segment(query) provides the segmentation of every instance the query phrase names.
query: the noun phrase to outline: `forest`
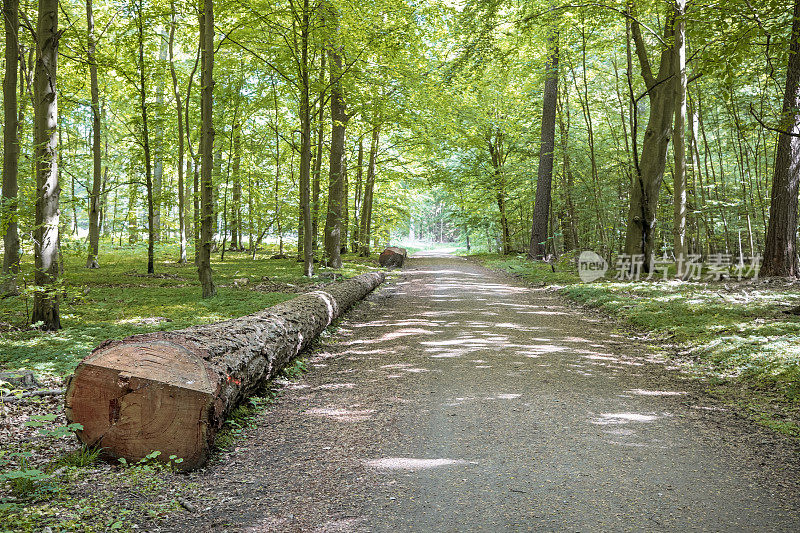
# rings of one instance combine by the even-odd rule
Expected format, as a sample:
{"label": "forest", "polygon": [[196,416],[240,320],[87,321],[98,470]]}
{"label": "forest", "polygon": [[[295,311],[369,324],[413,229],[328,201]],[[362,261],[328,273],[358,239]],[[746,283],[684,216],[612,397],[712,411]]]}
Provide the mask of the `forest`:
{"label": "forest", "polygon": [[296,254],[311,277],[315,258],[336,269],[347,250],[363,255],[399,236],[460,243],[506,254],[525,252],[535,260],[589,248],[610,260],[618,254],[679,258],[688,255],[763,258],[762,275],[796,276],[797,146],[796,124],[798,67],[791,6],[784,2],[718,4],[654,2],[566,5],[529,2],[377,2],[373,4],[282,2],[157,3],[144,2],[4,4],[6,32],[4,64],[3,282],[6,295],[27,288],[35,295],[31,322],[59,329],[57,290],[65,253],[84,253],[87,268],[102,268],[104,247],[147,246],[147,273],[152,275],[166,243],[178,244],[176,262],[196,261],[204,297],[214,294],[212,255],[277,244],[276,255]]}
{"label": "forest", "polygon": [[[713,370],[730,401],[754,403],[761,423],[797,439],[800,359],[797,353],[800,267],[797,244],[800,173],[800,0],[612,0],[581,2],[541,0],[4,0],[2,196],[0,206],[3,263],[0,275],[0,371],[33,369],[60,394],[64,378],[102,340],[214,322],[251,314],[334,280],[378,269],[376,254],[392,244],[417,249],[443,247],[536,284],[554,285],[565,297],[649,331],[682,355],[700,353],[691,364]],[[609,271],[604,282],[578,283],[586,251]],[[740,378],[762,399],[742,398]],[[665,283],[632,283],[655,277]]]}

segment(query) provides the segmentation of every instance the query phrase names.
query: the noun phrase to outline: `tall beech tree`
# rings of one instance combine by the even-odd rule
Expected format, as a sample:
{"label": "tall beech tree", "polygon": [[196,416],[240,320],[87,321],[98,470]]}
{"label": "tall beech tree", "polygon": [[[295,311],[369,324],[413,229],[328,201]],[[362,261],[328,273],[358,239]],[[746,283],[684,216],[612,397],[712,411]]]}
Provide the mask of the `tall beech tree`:
{"label": "tall beech tree", "polygon": [[797,277],[800,273],[797,256],[798,206],[798,186],[800,182],[800,0],[795,0],[794,4],[787,73],[775,159],[769,216],[769,224],[767,230],[762,275],[772,276]]}
{"label": "tall beech tree", "polygon": [[308,0],[303,0],[300,14],[294,9],[294,15],[300,27],[300,57],[297,63],[300,89],[299,111],[301,142],[300,151],[300,166],[299,173],[300,199],[299,203],[302,234],[302,254],[304,275],[308,277],[313,276],[314,268],[314,251],[313,247],[314,237],[312,229],[312,214],[310,193],[311,169],[311,113],[309,63],[309,51],[311,35],[311,12]]}
{"label": "tall beech tree", "polygon": [[58,277],[59,231],[59,196],[60,192],[57,149],[58,144],[57,133],[58,118],[57,79],[58,50],[61,33],[58,28],[59,0],[40,0],[36,32],[36,59],[34,71],[34,129],[36,197],[34,240],[36,290],[34,294],[32,321],[46,330],[57,330],[61,328],[59,309],[59,293],[55,285]]}
{"label": "tall beech tree", "polygon": [[552,176],[555,147],[555,129],[558,94],[558,61],[559,57],[558,36],[556,32],[552,31],[548,37],[548,58],[545,68],[546,70],[542,109],[542,121],[539,162],[535,203],[534,205],[532,230],[528,256],[533,259],[544,259],[546,252],[546,243],[548,231],[548,221],[550,212]]}
{"label": "tall beech tree", "polygon": [[154,244],[156,239],[155,198],[153,180],[152,155],[151,151],[149,127],[148,87],[144,49],[145,45],[145,39],[144,30],[145,26],[144,15],[144,0],[138,0],[136,7],[136,18],[138,42],[138,65],[139,83],[137,88],[139,92],[139,104],[142,124],[141,128],[144,163],[148,228],[148,241],[147,274],[154,274]]}
{"label": "tall beech tree", "polygon": [[89,224],[87,268],[99,268],[98,256],[99,250],[102,173],[102,158],[101,117],[96,49],[94,30],[93,0],[86,0],[87,38],[87,60],[90,72],[90,88],[92,119],[92,187],[89,200]]}
{"label": "tall beech tree", "polygon": [[[334,268],[341,268],[341,248],[343,229],[343,202],[346,206],[346,198],[344,186],[344,172],[343,163],[345,140],[345,131],[348,118],[341,80],[342,72],[342,65],[341,48],[332,43],[329,50],[330,60],[330,92],[331,120],[332,126],[329,165],[329,177],[328,202],[326,222],[324,230],[324,247],[327,266]],[[338,32],[337,14],[332,7],[328,12],[328,23],[334,28],[334,32]]]}
{"label": "tall beech tree", "polygon": [[[674,160],[673,185],[673,237],[674,253],[678,268],[682,267],[682,262],[687,253],[686,235],[687,213],[686,148],[685,128],[687,109],[686,39],[686,0],[675,0],[675,17],[674,62],[676,102],[675,110],[673,144]],[[677,276],[683,276],[682,272],[678,271]]]}
{"label": "tall beech tree", "polygon": [[169,66],[173,87],[177,120],[177,162],[176,167],[178,176],[177,180],[179,239],[179,264],[187,263],[186,215],[186,194],[184,174],[184,155],[185,151],[184,142],[183,106],[176,68],[174,47],[177,22],[176,2],[172,0],[169,36]]}
{"label": "tall beech tree", "polygon": [[[640,63],[640,71],[645,83],[650,109],[648,121],[644,136],[640,158],[630,185],[629,208],[624,252],[631,255],[643,254],[646,259],[653,254],[659,195],[663,180],[666,164],[668,147],[672,134],[676,95],[673,79],[675,67],[673,52],[675,12],[671,5],[664,25],[663,37],[658,41],[661,48],[660,61],[656,75],[653,70],[637,14],[635,2],[629,3],[632,19],[631,32],[635,45],[635,51]],[[645,269],[649,267],[649,262],[645,260]]]}
{"label": "tall beech tree", "polygon": [[3,160],[2,193],[0,204],[0,231],[4,231],[4,252],[0,285],[0,296],[17,294],[17,277],[19,270],[20,238],[19,240],[17,215],[18,209],[18,170],[19,148],[18,129],[17,70],[19,63],[19,39],[18,0],[4,0],[3,7],[5,34],[5,69],[3,83],[4,122],[3,129]]}
{"label": "tall beech tree", "polygon": [[370,241],[372,234],[372,222],[376,168],[376,163],[379,146],[380,130],[380,126],[379,113],[375,112],[369,155],[361,209],[361,215],[359,235],[359,239],[360,243],[358,252],[360,256],[366,257],[370,255]]}
{"label": "tall beech tree", "polygon": [[216,295],[216,288],[213,281],[211,265],[211,254],[213,238],[214,211],[213,200],[213,175],[214,157],[213,153],[215,132],[213,120],[214,60],[214,17],[213,0],[201,0],[199,21],[201,54],[201,126],[200,149],[201,168],[200,175],[200,196],[201,214],[198,262],[197,268],[202,289],[202,298],[208,298]]}

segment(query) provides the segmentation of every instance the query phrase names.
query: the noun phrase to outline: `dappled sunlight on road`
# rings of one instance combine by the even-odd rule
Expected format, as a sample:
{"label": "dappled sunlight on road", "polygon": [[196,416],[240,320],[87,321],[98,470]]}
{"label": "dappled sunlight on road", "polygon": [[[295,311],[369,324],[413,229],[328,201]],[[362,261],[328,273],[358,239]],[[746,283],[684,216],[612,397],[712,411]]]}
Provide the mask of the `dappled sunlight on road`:
{"label": "dappled sunlight on road", "polygon": [[657,420],[660,416],[653,414],[647,414],[637,413],[624,412],[620,413],[605,413],[600,415],[592,420],[591,423],[597,425],[612,425],[634,423],[638,422],[643,423],[648,423]]}
{"label": "dappled sunlight on road", "polygon": [[657,391],[638,389],[633,389],[625,391],[627,393],[645,396],[678,396],[685,395],[688,393],[684,391]]}
{"label": "dappled sunlight on road", "polygon": [[376,412],[372,409],[350,409],[330,407],[324,408],[311,408],[306,411],[306,414],[313,416],[325,417],[338,422],[362,422],[367,420]]}
{"label": "dappled sunlight on road", "polygon": [[391,457],[389,458],[383,458],[364,461],[365,465],[368,467],[380,470],[408,470],[412,471],[436,468],[447,466],[468,464],[466,460],[441,458],[431,459],[414,458],[402,457]]}

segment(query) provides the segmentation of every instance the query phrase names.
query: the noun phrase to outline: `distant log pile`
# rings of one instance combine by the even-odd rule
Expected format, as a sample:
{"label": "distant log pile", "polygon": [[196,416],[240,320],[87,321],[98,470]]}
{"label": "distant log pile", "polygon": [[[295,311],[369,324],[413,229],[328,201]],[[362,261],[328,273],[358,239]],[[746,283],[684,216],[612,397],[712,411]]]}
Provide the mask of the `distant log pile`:
{"label": "distant log pile", "polygon": [[78,367],[68,383],[66,394],[66,414],[69,421],[82,424],[84,429],[77,434],[84,443],[101,447],[111,456],[136,461],[155,451],[161,451],[161,459],[174,455],[182,459],[181,468],[192,469],[202,465],[207,458],[215,434],[233,408],[273,377],[335,319],[384,281],[384,273],[373,272],[306,294],[251,315],[227,321],[173,331],[136,335],[120,341],[106,341],[96,348]]}

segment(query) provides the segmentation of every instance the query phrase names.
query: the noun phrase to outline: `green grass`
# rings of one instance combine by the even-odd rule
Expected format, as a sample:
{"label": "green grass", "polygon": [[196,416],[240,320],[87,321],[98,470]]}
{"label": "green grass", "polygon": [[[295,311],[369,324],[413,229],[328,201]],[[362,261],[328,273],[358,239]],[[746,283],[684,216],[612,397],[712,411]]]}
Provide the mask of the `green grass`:
{"label": "green grass", "polygon": [[[63,329],[52,333],[45,333],[32,329],[29,324],[32,303],[30,294],[0,300],[0,369],[31,369],[39,373],[64,375],[72,372],[79,361],[103,340],[123,338],[132,334],[175,329],[232,318],[249,314],[294,297],[292,292],[263,292],[251,290],[252,285],[260,283],[265,276],[273,283],[300,285],[323,281],[318,275],[310,279],[302,277],[302,264],[292,259],[268,259],[277,251],[269,250],[257,253],[255,261],[248,253],[226,252],[224,262],[219,262],[219,254],[214,254],[212,266],[218,291],[214,298],[204,300],[200,298],[200,287],[195,266],[191,263],[183,265],[176,263],[177,247],[169,245],[157,246],[155,270],[157,277],[146,277],[146,247],[141,245],[117,247],[104,243],[100,259],[101,269],[84,269],[85,257],[81,246],[65,247],[64,260],[64,282],[68,297],[63,299],[60,310]],[[345,255],[341,274],[349,277],[373,268],[374,260]],[[32,265],[25,261],[21,278],[28,286],[32,277]],[[251,282],[245,287],[233,287],[233,280],[247,277]],[[316,272],[325,274],[326,270],[317,265]],[[156,316],[163,319],[146,322]]]}
{"label": "green grass", "polygon": [[552,285],[562,285],[575,283],[579,281],[576,271],[570,265],[567,256],[553,265],[548,263],[535,261],[528,261],[524,255],[513,255],[505,256],[501,254],[474,253],[467,255],[490,269],[504,271],[533,283]]}
{"label": "green grass", "polygon": [[728,392],[720,395],[758,414],[755,420],[787,435],[800,436],[797,420],[800,409],[800,317],[784,314],[784,310],[800,302],[800,290],[772,285],[755,285],[733,281],[720,283],[657,281],[580,283],[573,265],[567,257],[556,264],[556,272],[547,264],[528,261],[522,256],[505,256],[482,254],[473,257],[488,267],[507,271],[533,284],[558,285],[560,294],[589,308],[595,308],[641,331],[648,332],[651,340],[661,345],[668,344],[681,354],[680,361],[691,370],[727,388]]}

